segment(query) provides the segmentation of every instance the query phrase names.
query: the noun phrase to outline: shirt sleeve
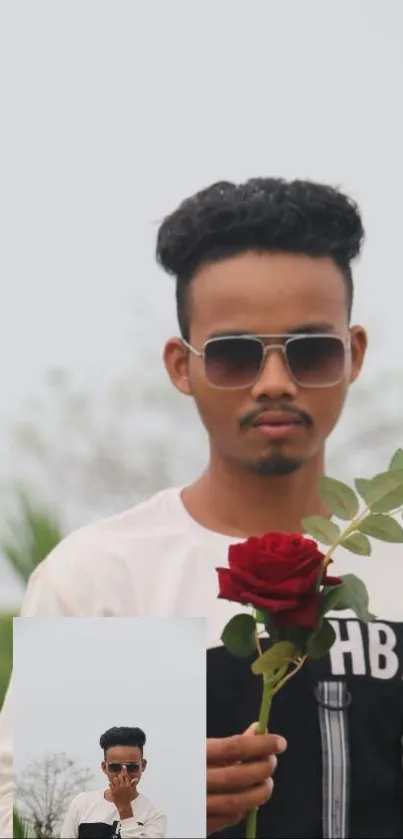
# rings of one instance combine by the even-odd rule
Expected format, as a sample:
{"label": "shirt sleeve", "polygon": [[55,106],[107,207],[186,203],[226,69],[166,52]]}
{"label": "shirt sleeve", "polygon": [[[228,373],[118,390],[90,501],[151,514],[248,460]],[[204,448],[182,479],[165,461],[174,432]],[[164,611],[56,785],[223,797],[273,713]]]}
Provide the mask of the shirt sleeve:
{"label": "shirt sleeve", "polygon": [[60,839],[78,839],[78,822],[76,801],[73,799],[66,813],[62,826],[60,834]]}
{"label": "shirt sleeve", "polygon": [[116,545],[107,543],[102,530],[90,525],[67,536],[32,573],[24,596],[21,611],[21,617],[83,617],[87,618],[135,616],[132,571],[116,549]]}
{"label": "shirt sleeve", "polygon": [[121,821],[121,839],[161,839],[166,836],[166,829],[167,823],[165,814],[160,810],[154,809],[146,819],[144,824],[139,824],[135,816]]}
{"label": "shirt sleeve", "polygon": [[71,539],[66,539],[56,547],[46,560],[40,563],[30,576],[23,600],[20,613],[21,618],[32,617],[92,617],[92,599],[88,590],[88,583],[84,573],[83,577],[83,587],[81,591],[78,585],[79,576],[77,569],[77,562],[85,556],[83,550],[78,550],[74,553],[69,547]]}

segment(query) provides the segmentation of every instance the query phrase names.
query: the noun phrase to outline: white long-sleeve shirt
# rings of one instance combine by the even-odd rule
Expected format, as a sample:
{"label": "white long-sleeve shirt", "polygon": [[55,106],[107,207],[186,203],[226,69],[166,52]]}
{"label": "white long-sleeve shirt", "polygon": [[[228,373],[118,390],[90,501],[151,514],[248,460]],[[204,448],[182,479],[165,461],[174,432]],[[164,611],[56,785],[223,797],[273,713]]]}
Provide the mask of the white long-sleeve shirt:
{"label": "white long-sleeve shirt", "polygon": [[104,790],[98,790],[80,793],[72,801],[65,817],[59,839],[79,839],[83,837],[87,839],[127,839],[159,839],[166,836],[166,818],[163,812],[140,793],[132,803],[133,817],[124,820],[120,820],[118,811],[114,803],[106,800],[104,796]]}
{"label": "white long-sleeve shirt", "polygon": [[[346,784],[351,791],[350,815],[357,835],[367,835],[368,823],[377,831],[377,816],[381,820],[378,835],[384,835],[388,814],[397,808],[393,795],[400,785],[401,693],[403,674],[403,546],[374,541],[372,557],[354,556],[340,547],[336,552],[330,573],[340,575],[353,572],[366,583],[370,596],[370,607],[380,620],[371,625],[360,625],[351,611],[333,613],[336,640],[331,652],[323,661],[309,663],[277,697],[281,712],[278,731],[292,741],[296,764],[292,781],[276,782],[276,794],[262,814],[279,821],[267,826],[267,835],[294,835],[302,811],[295,796],[306,783],[306,794],[301,792],[305,812],[315,820],[314,826],[306,827],[306,835],[322,835],[321,819],[332,818],[343,799]],[[227,566],[229,545],[239,540],[207,530],[190,517],[182,502],[179,488],[159,492],[149,500],[124,513],[87,526],[70,535],[40,564],[31,577],[22,607],[22,617],[138,617],[143,618],[206,617],[207,638],[208,736],[217,737],[241,731],[256,718],[258,700],[254,698],[254,677],[241,660],[228,657],[220,639],[223,627],[242,607],[217,598],[217,566]],[[0,715],[0,837],[12,838],[11,691]],[[349,736],[334,726],[330,700],[312,699],[309,679],[329,693],[332,682],[340,692],[346,682],[349,695],[343,707],[355,715]],[[294,708],[306,701],[310,726],[293,728]],[[351,779],[343,770],[349,766],[349,755],[340,757],[340,744],[348,744],[352,751]],[[322,758],[326,762],[325,789],[318,773]],[[317,732],[302,742],[303,729]],[[287,706],[289,691],[296,691],[293,701]],[[305,804],[311,794],[316,797],[309,807]],[[310,770],[305,770],[310,749]],[[364,747],[371,751],[361,760]],[[307,679],[308,689],[298,686]],[[383,727],[387,723],[387,745]],[[320,747],[319,724],[323,735]]]}

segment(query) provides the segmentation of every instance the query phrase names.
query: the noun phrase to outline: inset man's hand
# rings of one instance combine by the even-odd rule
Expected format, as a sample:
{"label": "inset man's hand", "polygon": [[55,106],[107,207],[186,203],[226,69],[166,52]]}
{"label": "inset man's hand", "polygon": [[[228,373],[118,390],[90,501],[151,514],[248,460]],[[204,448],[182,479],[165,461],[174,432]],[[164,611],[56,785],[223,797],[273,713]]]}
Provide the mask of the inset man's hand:
{"label": "inset man's hand", "polygon": [[121,818],[130,818],[133,814],[131,804],[133,796],[133,787],[126,769],[124,769],[121,773],[110,780],[110,785],[111,797],[117,808]]}

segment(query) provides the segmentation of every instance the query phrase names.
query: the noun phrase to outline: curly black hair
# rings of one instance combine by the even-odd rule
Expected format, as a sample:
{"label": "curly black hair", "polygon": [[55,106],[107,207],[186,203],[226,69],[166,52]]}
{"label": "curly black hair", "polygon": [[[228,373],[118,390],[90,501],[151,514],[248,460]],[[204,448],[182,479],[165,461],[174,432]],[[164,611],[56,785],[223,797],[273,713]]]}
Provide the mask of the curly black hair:
{"label": "curly black hair", "polygon": [[112,727],[102,734],[100,738],[100,746],[104,753],[111,747],[116,746],[137,746],[143,755],[143,749],[146,742],[146,736],[143,730],[137,727]]}
{"label": "curly black hair", "polygon": [[176,292],[177,314],[182,337],[189,339],[189,311],[187,293],[190,282],[200,266],[251,250],[259,252],[284,252],[332,258],[342,272],[347,285],[349,317],[353,300],[353,283],[350,264],[360,253],[364,237],[364,230],[358,206],[352,199],[334,187],[309,181],[271,178],[256,178],[239,185],[225,181],[216,183],[188,198],[171,214],[164,219],[158,231],[156,250],[157,261],[166,272],[176,277]]}

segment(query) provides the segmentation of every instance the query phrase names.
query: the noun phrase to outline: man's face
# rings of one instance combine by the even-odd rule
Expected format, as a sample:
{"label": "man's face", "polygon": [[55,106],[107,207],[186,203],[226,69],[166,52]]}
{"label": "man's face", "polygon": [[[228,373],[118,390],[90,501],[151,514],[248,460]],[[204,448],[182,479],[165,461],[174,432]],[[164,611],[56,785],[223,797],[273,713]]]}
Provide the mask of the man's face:
{"label": "man's face", "polygon": [[[361,327],[348,327],[347,289],[342,273],[331,259],[280,253],[248,253],[201,267],[190,287],[190,343],[196,350],[203,350],[204,342],[214,335],[222,333],[242,333],[250,335],[282,335],[298,332],[311,331],[340,336],[351,342],[341,380],[329,387],[300,386],[293,380],[281,349],[273,349],[266,355],[264,364],[256,381],[243,389],[218,389],[213,387],[206,376],[203,360],[187,351],[178,340],[169,341],[165,350],[165,361],[170,376],[179,390],[194,397],[202,420],[209,434],[212,450],[254,472],[262,474],[284,474],[300,467],[322,449],[324,442],[336,424],[342,410],[349,385],[359,375],[366,348],[366,335]],[[300,420],[284,437],[266,434],[251,421],[260,411],[291,409]]]}
{"label": "man's face", "polygon": [[102,770],[107,776],[109,781],[122,773],[124,767],[126,767],[129,777],[132,783],[133,792],[135,792],[139,780],[146,767],[146,761],[142,758],[141,751],[137,746],[113,746],[106,750],[105,758],[101,766]]}

